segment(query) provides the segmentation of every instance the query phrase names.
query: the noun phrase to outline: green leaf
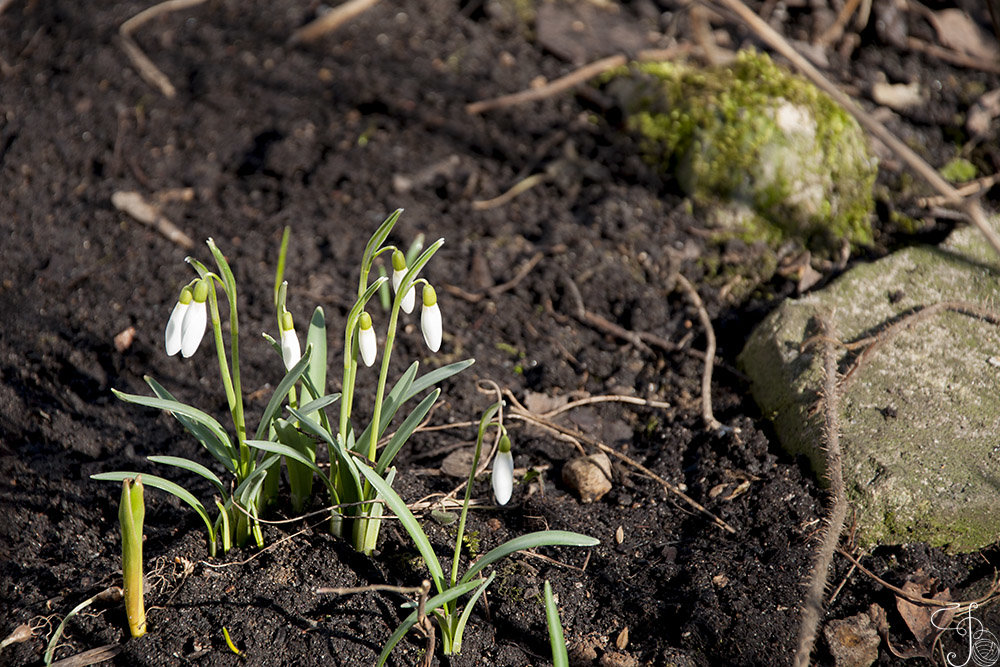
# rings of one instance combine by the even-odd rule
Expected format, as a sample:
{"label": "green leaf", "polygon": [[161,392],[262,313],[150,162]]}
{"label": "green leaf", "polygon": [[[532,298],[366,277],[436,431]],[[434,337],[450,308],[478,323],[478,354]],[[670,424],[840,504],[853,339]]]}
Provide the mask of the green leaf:
{"label": "green leaf", "polygon": [[356,502],[362,500],[362,485],[354,462],[351,455],[347,453],[338,440],[332,437],[330,433],[319,424],[298,410],[289,407],[289,413],[296,418],[301,428],[318,436],[326,442],[338,464],[338,470],[346,470],[351,484],[351,488],[337,488],[339,502]]}
{"label": "green leaf", "polygon": [[[418,362],[413,362],[395,384],[383,400],[378,435],[378,439],[382,436],[388,425],[403,402],[402,398],[409,390],[412,384],[418,368]],[[372,424],[369,424],[356,441],[356,451],[363,454],[362,449],[370,444]]]}
{"label": "green leaf", "polygon": [[299,406],[299,410],[305,414],[310,414],[325,408],[339,400],[342,394],[338,393],[328,394]]}
{"label": "green leaf", "polygon": [[[256,498],[266,478],[268,471],[272,465],[276,465],[280,460],[280,456],[276,455],[272,455],[263,459],[253,472],[244,479],[234,491],[233,496],[238,499],[241,505],[249,511],[255,513]],[[237,510],[242,515],[243,513]]]}
{"label": "green leaf", "polygon": [[493,580],[495,576],[495,572],[489,576],[475,592],[470,599],[463,610],[461,615],[453,629],[452,645],[456,651],[460,650],[464,630],[473,609],[480,596],[482,595]]}
{"label": "green leaf", "polygon": [[[201,423],[182,414],[173,411],[173,416],[202,444],[211,455],[222,463],[230,473],[236,474],[236,464],[233,458],[235,452],[224,429],[216,422],[219,429],[223,430],[224,440],[220,440],[216,431]],[[158,398],[172,401],[176,401],[175,397],[154,379],[147,375],[145,379]]]}
{"label": "green leaf", "polygon": [[474,364],[475,360],[470,358],[465,360],[453,363],[429,372],[414,381],[407,392],[403,401],[404,402],[442,381],[464,370]]}
{"label": "green leaf", "polygon": [[600,543],[599,539],[577,533],[567,531],[552,530],[534,532],[513,539],[497,547],[485,554],[472,565],[459,581],[463,583],[470,579],[488,565],[516,552],[543,546],[573,546],[584,547],[595,546]]}
{"label": "green leaf", "polygon": [[263,413],[254,438],[259,440],[264,437],[272,420],[279,411],[290,390],[307,369],[312,351],[308,346],[301,358],[285,375],[273,393]]}
{"label": "green leaf", "polygon": [[251,447],[274,454],[277,454],[293,460],[308,468],[317,475],[333,490],[331,483],[326,477],[321,469],[305,454],[299,451],[295,448],[286,444],[261,440],[247,440],[246,444]]}
{"label": "green leaf", "polygon": [[308,374],[311,384],[310,393],[317,390],[318,394],[313,394],[312,398],[317,399],[322,396],[326,389],[327,363],[327,337],[325,315],[322,307],[317,307],[313,313],[308,330],[306,341],[307,347],[311,346],[313,350],[312,360],[309,367]]}
{"label": "green leaf", "polygon": [[213,483],[221,495],[226,495],[225,486],[215,473],[201,464],[186,458],[179,457],[154,455],[146,458],[154,463],[169,465],[183,469],[201,476]]}
{"label": "green leaf", "polygon": [[553,659],[553,667],[569,667],[568,654],[558,610],[549,581],[547,579],[544,583],[544,599],[549,638]]}
{"label": "green leaf", "polygon": [[[489,582],[492,578],[492,574],[490,580],[479,579],[458,585],[428,599],[425,604],[425,613],[430,614],[435,610],[475,589],[485,581]],[[385,646],[377,662],[378,667],[382,666],[393,649],[412,627],[416,624],[418,615],[416,610],[403,620],[387,641]]]}
{"label": "green leaf", "polygon": [[288,246],[290,238],[291,227],[287,225],[284,229],[279,249],[279,252],[275,275],[274,290],[275,305],[277,306],[278,300],[278,294],[280,286],[284,281],[284,273]]}
{"label": "green leaf", "polygon": [[397,209],[387,217],[370,238],[363,253],[362,262],[363,267],[369,266],[372,261],[374,255],[379,249],[385,241],[404,209]]}
{"label": "green leaf", "polygon": [[175,483],[160,477],[146,473],[128,472],[108,472],[91,475],[91,479],[102,481],[110,481],[121,482],[129,478],[135,478],[141,474],[144,485],[162,490],[172,494],[193,508],[202,519],[209,530],[210,540],[214,545],[215,539],[214,529],[211,519],[201,502],[185,489]]}
{"label": "green leaf", "polygon": [[376,467],[376,473],[383,474],[401,448],[426,416],[441,393],[440,389],[436,389],[426,397],[417,406],[400,426],[380,455]]}
{"label": "green leaf", "polygon": [[355,467],[366,479],[381,497],[396,516],[413,541],[424,560],[438,591],[443,592],[444,573],[440,563],[426,535],[418,522],[402,499],[386,482],[380,475],[366,465],[360,463]]}

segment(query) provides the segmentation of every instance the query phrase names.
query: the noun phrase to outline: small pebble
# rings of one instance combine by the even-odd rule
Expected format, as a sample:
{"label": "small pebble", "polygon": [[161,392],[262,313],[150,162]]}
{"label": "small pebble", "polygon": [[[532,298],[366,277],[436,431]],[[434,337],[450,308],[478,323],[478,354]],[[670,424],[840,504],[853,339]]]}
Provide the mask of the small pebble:
{"label": "small pebble", "polygon": [[588,456],[575,458],[566,463],[562,471],[562,479],[569,487],[577,492],[583,503],[590,503],[598,500],[611,490],[611,463],[609,457],[602,452]]}

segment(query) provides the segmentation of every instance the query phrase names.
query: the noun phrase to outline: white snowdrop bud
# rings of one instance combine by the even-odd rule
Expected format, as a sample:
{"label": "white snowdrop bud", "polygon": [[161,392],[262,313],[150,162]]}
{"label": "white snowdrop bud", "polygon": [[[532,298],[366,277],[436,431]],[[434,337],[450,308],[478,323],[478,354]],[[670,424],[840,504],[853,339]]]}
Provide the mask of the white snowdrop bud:
{"label": "white snowdrop bud", "polygon": [[188,310],[193,299],[193,294],[191,288],[186,286],[181,291],[179,298],[169,317],[165,332],[165,345],[168,356],[173,356],[180,352],[182,345],[182,325],[185,315]]}
{"label": "white snowdrop bud", "polygon": [[423,336],[428,347],[433,352],[437,352],[440,348],[442,337],[442,318],[437,302],[435,290],[430,284],[426,284],[423,289],[422,297],[423,303],[421,315],[421,328]]}
{"label": "white snowdrop bud", "polygon": [[362,312],[359,318],[359,349],[362,359],[366,366],[371,367],[375,361],[377,352],[377,342],[370,315],[366,312]]}
{"label": "white snowdrop bud", "polygon": [[495,499],[499,505],[505,505],[510,499],[512,494],[514,466],[511,451],[511,442],[505,433],[501,438],[497,453],[494,459],[492,473],[492,483]]}
{"label": "white snowdrop bud", "polygon": [[285,311],[282,315],[280,322],[280,344],[283,362],[286,370],[290,369],[301,360],[301,353],[300,344],[295,331],[293,318],[291,312]]}
{"label": "white snowdrop bud", "polygon": [[[401,251],[397,249],[392,252],[392,264],[393,270],[391,279],[393,290],[398,293],[402,281],[407,272],[405,257]],[[401,301],[401,307],[404,312],[408,313],[412,313],[415,303],[415,288],[412,284]]]}
{"label": "white snowdrop bud", "polygon": [[207,325],[207,307],[206,303],[209,286],[205,280],[198,280],[193,287],[193,299],[183,317],[181,328],[181,352],[183,357],[187,358],[192,356],[197,350],[200,345],[205,333]]}

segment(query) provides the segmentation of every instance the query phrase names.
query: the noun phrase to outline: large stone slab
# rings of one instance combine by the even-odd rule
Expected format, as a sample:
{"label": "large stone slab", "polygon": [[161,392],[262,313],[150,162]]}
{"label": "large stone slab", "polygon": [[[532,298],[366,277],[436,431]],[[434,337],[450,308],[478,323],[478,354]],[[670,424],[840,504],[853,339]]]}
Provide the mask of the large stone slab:
{"label": "large stone slab", "polygon": [[[873,353],[845,389],[841,404],[841,437],[845,483],[864,544],[923,542],[957,551],[977,550],[1000,540],[1000,327],[978,317],[946,310],[918,322]],[[752,392],[765,415],[772,419],[785,449],[808,456],[817,471],[824,467],[819,415],[814,412],[822,377],[820,349],[801,349],[802,342],[815,333],[813,316],[824,312],[847,343],[877,334],[914,310],[945,301],[967,301],[1000,311],[1000,261],[974,228],[958,230],[940,247],[914,247],[848,271],[827,288],[780,306],[754,331],[739,359],[751,380]],[[841,372],[847,370],[857,353],[841,352]]]}

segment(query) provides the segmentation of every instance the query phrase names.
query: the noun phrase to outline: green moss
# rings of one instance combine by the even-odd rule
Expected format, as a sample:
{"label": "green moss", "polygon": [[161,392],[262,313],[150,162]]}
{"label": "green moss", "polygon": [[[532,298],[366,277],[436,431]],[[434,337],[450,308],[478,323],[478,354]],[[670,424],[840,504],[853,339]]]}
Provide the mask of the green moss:
{"label": "green moss", "polygon": [[853,118],[813,85],[779,67],[765,55],[745,50],[730,65],[701,69],[673,63],[642,63],[617,71],[605,84],[625,109],[627,127],[638,136],[643,156],[662,173],[673,175],[698,206],[715,208],[720,202],[740,202],[757,216],[743,216],[732,232],[750,241],[761,240],[774,244],[793,238],[814,249],[833,249],[843,237],[856,245],[871,244],[872,187],[876,173],[876,161],[868,155],[865,136]]}
{"label": "green moss", "polygon": [[943,166],[940,170],[940,175],[947,180],[956,183],[962,183],[970,181],[976,178],[977,174],[977,168],[968,160],[960,157],[956,157]]}

